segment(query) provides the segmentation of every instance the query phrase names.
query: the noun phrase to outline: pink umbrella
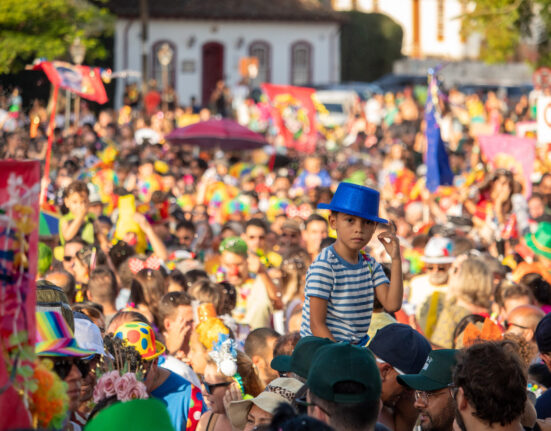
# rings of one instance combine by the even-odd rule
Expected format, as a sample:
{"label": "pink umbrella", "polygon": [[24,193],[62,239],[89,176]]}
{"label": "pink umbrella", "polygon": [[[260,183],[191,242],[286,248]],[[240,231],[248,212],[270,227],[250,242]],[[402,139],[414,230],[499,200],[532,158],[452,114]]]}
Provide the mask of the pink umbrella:
{"label": "pink umbrella", "polygon": [[211,120],[200,122],[181,128],[176,129],[166,136],[167,140],[173,143],[189,144],[196,145],[205,149],[212,148],[218,148],[224,150],[243,150],[260,148],[267,144],[266,139],[261,135],[245,127],[230,119],[211,119]]}

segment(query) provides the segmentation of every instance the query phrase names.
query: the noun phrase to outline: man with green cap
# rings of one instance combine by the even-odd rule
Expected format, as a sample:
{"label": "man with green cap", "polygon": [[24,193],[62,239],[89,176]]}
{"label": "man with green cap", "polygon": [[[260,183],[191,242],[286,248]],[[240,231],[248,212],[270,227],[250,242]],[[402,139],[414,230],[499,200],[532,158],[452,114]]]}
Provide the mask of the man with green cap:
{"label": "man with green cap", "polygon": [[298,341],[293,351],[292,355],[280,355],[275,357],[271,363],[271,368],[286,376],[295,378],[301,381],[305,382],[308,376],[309,370],[312,362],[316,356],[317,351],[322,347],[334,343],[330,339],[311,336],[305,336]]}
{"label": "man with green cap", "polygon": [[455,414],[455,405],[451,390],[453,379],[452,374],[456,361],[457,350],[453,349],[432,350],[419,374],[406,374],[398,376],[397,380],[404,385],[415,390],[415,407],[419,412],[419,424],[422,431],[452,431]]}
{"label": "man with green cap", "polygon": [[374,431],[381,404],[381,380],[379,371],[372,353],[367,349],[347,343],[341,342],[326,345],[318,349],[309,370],[306,385],[308,389],[306,402],[296,399],[297,403],[308,406],[308,415],[327,423],[337,431]]}
{"label": "man with green cap", "polygon": [[247,260],[248,254],[247,244],[241,237],[229,237],[222,242],[219,248],[221,255],[219,273],[221,279],[230,282],[237,290],[237,301],[233,316],[239,324],[249,325],[252,330],[262,327],[271,327],[271,314],[273,310],[273,305],[279,305],[281,295],[262,267],[256,274],[250,273]]}
{"label": "man with green cap", "polygon": [[529,273],[535,273],[539,274],[549,283],[551,283],[551,223],[546,221],[539,223],[535,233],[529,233],[523,238],[526,245],[534,254],[534,263],[523,262],[518,265],[513,274],[513,281],[519,282],[522,277]]}

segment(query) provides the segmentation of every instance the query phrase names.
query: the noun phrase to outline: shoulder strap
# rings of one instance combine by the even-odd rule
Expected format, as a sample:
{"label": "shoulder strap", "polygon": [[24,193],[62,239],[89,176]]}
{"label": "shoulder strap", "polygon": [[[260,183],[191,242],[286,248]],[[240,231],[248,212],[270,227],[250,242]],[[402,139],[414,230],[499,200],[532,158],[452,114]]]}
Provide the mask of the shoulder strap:
{"label": "shoulder strap", "polygon": [[209,418],[206,429],[206,431],[213,431],[215,427],[219,415],[216,413],[212,413]]}

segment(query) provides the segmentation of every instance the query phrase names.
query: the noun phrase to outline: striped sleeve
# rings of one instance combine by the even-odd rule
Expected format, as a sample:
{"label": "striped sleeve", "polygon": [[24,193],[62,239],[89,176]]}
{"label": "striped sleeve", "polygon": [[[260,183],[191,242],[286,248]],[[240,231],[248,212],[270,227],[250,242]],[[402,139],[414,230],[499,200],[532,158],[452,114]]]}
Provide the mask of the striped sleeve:
{"label": "striped sleeve", "polygon": [[389,284],[390,282],[383,270],[381,264],[375,261],[374,260],[372,277],[373,287],[375,288],[383,284]]}
{"label": "striped sleeve", "polygon": [[334,275],[330,264],[326,261],[319,260],[311,265],[307,273],[305,289],[305,295],[309,297],[318,297],[327,300],[329,300],[334,283]]}

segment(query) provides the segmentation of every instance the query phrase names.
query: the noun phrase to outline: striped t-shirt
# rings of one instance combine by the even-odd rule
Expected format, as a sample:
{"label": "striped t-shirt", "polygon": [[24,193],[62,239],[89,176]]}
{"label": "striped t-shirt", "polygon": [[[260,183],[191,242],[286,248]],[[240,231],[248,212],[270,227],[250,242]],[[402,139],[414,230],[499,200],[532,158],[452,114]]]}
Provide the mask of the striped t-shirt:
{"label": "striped t-shirt", "polygon": [[380,285],[389,282],[380,265],[370,256],[366,254],[361,254],[357,264],[351,264],[337,254],[332,245],[322,250],[310,267],[306,276],[305,299],[303,307],[301,329],[300,333],[302,337],[312,335],[310,327],[310,297],[318,297],[328,301],[326,324],[335,339],[339,341],[356,342],[363,338],[369,329],[372,313],[375,288]]}

